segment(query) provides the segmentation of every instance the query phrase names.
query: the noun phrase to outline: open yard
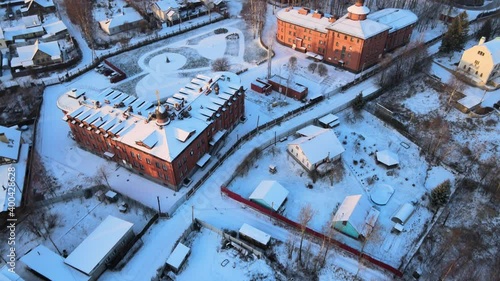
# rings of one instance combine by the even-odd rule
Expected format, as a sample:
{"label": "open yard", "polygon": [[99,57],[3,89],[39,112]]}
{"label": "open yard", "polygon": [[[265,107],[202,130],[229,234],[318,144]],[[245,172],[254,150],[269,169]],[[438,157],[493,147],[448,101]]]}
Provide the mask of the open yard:
{"label": "open yard", "polygon": [[[408,261],[410,251],[426,231],[433,216],[433,212],[429,210],[428,192],[437,185],[447,179],[453,180],[454,176],[447,170],[439,166],[430,166],[420,154],[419,148],[404,137],[367,112],[363,112],[361,116],[355,117],[350,109],[339,114],[341,125],[334,129],[345,150],[340,161],[333,169],[344,169],[343,178],[339,181],[331,178],[327,175],[313,183],[307,172],[286,151],[286,146],[292,138],[265,149],[251,167],[247,174],[236,177],[228,187],[247,199],[261,180],[276,180],[289,191],[284,213],[286,217],[298,222],[299,212],[305,205],[310,204],[314,211],[314,216],[309,225],[319,232],[335,212],[346,196],[359,194],[369,199],[374,188],[385,184],[391,186],[395,191],[385,206],[372,203],[380,214],[373,231],[364,244],[336,231],[335,238],[351,246],[364,251],[373,257],[397,267]],[[404,231],[399,234],[390,233],[394,223],[390,219],[405,202],[415,205],[415,212],[406,223]],[[400,163],[398,167],[391,169],[375,162],[375,151],[389,150],[399,155]],[[269,165],[275,165],[278,171],[275,175],[267,172]],[[305,186],[312,182],[311,190]]]}

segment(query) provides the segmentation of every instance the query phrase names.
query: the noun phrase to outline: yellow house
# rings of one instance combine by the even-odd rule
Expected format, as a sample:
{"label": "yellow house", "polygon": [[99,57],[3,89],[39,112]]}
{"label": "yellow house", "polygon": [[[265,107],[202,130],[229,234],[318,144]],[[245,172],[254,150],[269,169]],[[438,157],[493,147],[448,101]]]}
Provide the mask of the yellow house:
{"label": "yellow house", "polygon": [[500,83],[500,36],[490,41],[486,42],[484,37],[482,37],[477,45],[466,50],[463,54],[457,69],[476,81],[482,84],[490,83],[495,85]]}

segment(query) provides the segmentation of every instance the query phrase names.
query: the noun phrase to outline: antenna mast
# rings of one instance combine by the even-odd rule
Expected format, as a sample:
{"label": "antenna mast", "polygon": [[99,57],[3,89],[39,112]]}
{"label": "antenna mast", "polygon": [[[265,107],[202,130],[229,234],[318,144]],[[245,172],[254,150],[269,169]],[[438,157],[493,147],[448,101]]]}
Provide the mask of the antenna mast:
{"label": "antenna mast", "polygon": [[160,91],[156,90],[156,94],[158,107],[160,107],[161,106],[159,92]]}

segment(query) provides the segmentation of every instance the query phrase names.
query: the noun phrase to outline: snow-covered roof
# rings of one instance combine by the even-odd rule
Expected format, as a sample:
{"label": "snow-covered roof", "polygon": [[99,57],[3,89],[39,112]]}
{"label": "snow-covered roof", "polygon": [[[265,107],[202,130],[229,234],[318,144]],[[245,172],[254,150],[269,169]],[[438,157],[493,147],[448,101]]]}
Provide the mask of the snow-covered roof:
{"label": "snow-covered roof", "polygon": [[123,14],[118,15],[113,17],[113,18],[100,21],[99,23],[102,29],[108,33],[108,34],[112,32],[109,30],[127,24],[138,22],[142,20],[143,19],[142,17],[135,9],[131,8],[124,8],[123,10]]}
{"label": "snow-covered roof", "polygon": [[362,39],[367,39],[388,30],[392,28],[385,24],[369,19],[368,15],[368,19],[362,20],[351,20],[345,15],[333,23],[326,28],[341,33],[353,36]]}
{"label": "snow-covered roof", "polygon": [[358,233],[362,233],[364,228],[367,221],[368,216],[372,208],[369,202],[361,195],[352,195],[350,196],[346,196],[344,200],[337,211],[333,219],[333,222],[342,222],[347,221],[355,228]]}
{"label": "snow-covered roof", "polygon": [[12,127],[5,127],[0,125],[0,158],[8,158],[14,160],[18,160],[19,151],[21,144],[21,132]]}
{"label": "snow-covered roof", "polygon": [[300,7],[295,7],[291,9],[289,8],[285,8],[280,10],[276,13],[276,17],[280,20],[298,25],[324,33],[328,32],[327,31],[327,27],[331,24],[328,16],[324,16],[319,19],[313,17],[314,12],[308,12],[307,15],[299,14]]}
{"label": "snow-covered roof", "polygon": [[457,102],[468,109],[469,109],[473,108],[481,103],[481,97],[471,94],[470,94],[459,100]]}
{"label": "snow-covered roof", "polygon": [[133,228],[133,223],[109,215],[68,257],[63,261],[67,264],[83,272],[89,276],[95,268],[124,237]]}
{"label": "snow-covered roof", "polygon": [[378,161],[386,165],[387,166],[391,166],[399,164],[399,158],[397,154],[391,151],[387,150],[382,150],[384,151],[377,151],[376,154],[377,161]]}
{"label": "snow-covered roof", "polygon": [[28,4],[28,8],[31,7],[32,3],[34,2],[45,8],[52,7],[54,6],[53,0],[25,0],[25,4],[26,3]]}
{"label": "snow-covered roof", "polygon": [[[296,91],[297,92],[303,92],[307,90],[307,87],[303,86],[303,85],[293,81],[287,85],[286,84],[287,78],[274,74],[274,75],[269,78],[269,81],[271,81],[277,84],[279,84],[288,87],[288,88]],[[298,78],[300,77],[295,77]]]}
{"label": "snow-covered roof", "polygon": [[361,15],[365,15],[369,13],[370,11],[371,10],[367,7],[363,5],[362,6],[352,5],[349,7],[348,7],[347,11],[353,14]]}
{"label": "snow-covered roof", "polygon": [[494,39],[484,43],[481,45],[479,46],[484,46],[490,52],[493,62],[494,65],[500,64],[500,37],[497,37]]}
{"label": "snow-covered roof", "polygon": [[266,245],[269,243],[271,236],[268,234],[256,228],[245,223],[244,223],[240,229],[239,232],[240,233],[255,240],[260,243],[264,245]]}
{"label": "snow-covered roof", "polygon": [[39,19],[38,15],[30,15],[32,16],[28,16],[22,17],[22,21],[25,27],[28,28],[36,26],[40,26],[41,24],[40,17]]}
{"label": "snow-covered roof", "polygon": [[4,264],[1,268],[0,266],[0,281],[24,281],[24,279],[19,276],[14,270],[11,270],[11,268],[8,264]]}
{"label": "snow-covered roof", "polygon": [[23,36],[31,34],[43,33],[44,31],[43,27],[41,26],[36,26],[28,28],[27,28],[23,25],[19,25],[13,27],[5,28],[3,34],[4,32],[4,38],[7,40],[11,41],[17,36]]}
{"label": "snow-covered roof", "polygon": [[309,137],[301,137],[289,143],[288,146],[296,145],[300,147],[305,156],[311,164],[315,164],[322,161],[327,158],[331,159],[336,157],[345,151],[345,150],[332,129],[323,129],[323,132]]}
{"label": "snow-covered roof", "polygon": [[373,13],[368,15],[367,18],[374,21],[390,26],[391,28],[389,32],[393,32],[401,29],[417,22],[418,18],[414,13],[409,10],[391,8],[387,8]]}
{"label": "snow-covered roof", "polygon": [[317,120],[321,123],[325,125],[331,124],[332,123],[336,121],[338,121],[339,118],[337,116],[330,113]]}
{"label": "snow-covered roof", "polygon": [[29,66],[34,64],[33,60],[32,60],[37,51],[40,51],[50,56],[52,60],[58,59],[61,57],[61,53],[59,45],[57,41],[45,42],[40,42],[37,40],[34,45],[23,46],[17,48],[18,57],[13,57],[11,61],[11,67],[24,66]]}
{"label": "snow-covered roof", "polygon": [[50,35],[54,35],[67,30],[67,28],[64,23],[64,22],[60,20],[55,22],[47,24],[44,24],[43,27],[46,33]]}
{"label": "snow-covered roof", "polygon": [[413,213],[415,209],[415,208],[412,204],[408,203],[406,203],[402,205],[391,219],[393,222],[398,223],[402,225],[404,225]]}
{"label": "snow-covered roof", "polygon": [[[14,197],[15,201],[14,202],[16,207],[19,207],[21,204],[27,166],[29,153],[29,144],[22,144],[20,149],[19,158],[17,163],[8,164],[4,165],[0,165],[0,186],[3,186],[0,190],[0,212],[6,211],[8,207],[8,199],[10,195],[7,195],[12,191],[7,188],[12,185],[10,184],[14,184],[15,190]],[[12,177],[11,169],[14,168],[15,173],[14,177],[14,181],[11,181]]]}
{"label": "snow-covered roof", "polygon": [[154,5],[158,6],[159,10],[163,11],[164,12],[168,11],[171,9],[178,9],[180,6],[176,0],[161,0],[157,2]]}
{"label": "snow-covered roof", "polygon": [[90,279],[90,277],[69,266],[64,263],[64,258],[42,245],[39,245],[22,257],[19,260],[29,267],[29,268],[43,276],[49,280],[56,281],[66,281],[70,280],[79,281],[86,281]]}
{"label": "snow-covered roof", "polygon": [[186,258],[190,251],[190,248],[181,243],[178,243],[174,250],[169,257],[167,261],[167,265],[168,264],[176,269],[179,269]]}
{"label": "snow-covered roof", "polygon": [[260,182],[260,183],[252,193],[249,198],[251,200],[261,200],[265,202],[270,206],[276,211],[278,210],[286,199],[289,193],[287,189],[286,189],[280,184],[276,181],[270,180],[264,180]]}
{"label": "snow-covered roof", "polygon": [[[239,77],[233,73],[225,72],[211,77],[198,75],[179,91],[177,96],[184,98],[184,106],[179,110],[174,110],[173,106],[169,106],[169,112],[174,113],[178,116],[170,120],[169,124],[159,127],[154,121],[148,122],[148,113],[152,113],[152,104],[146,101],[112,89],[105,90],[96,98],[101,104],[100,108],[95,107],[90,99],[80,101],[81,105],[68,113],[67,118],[73,118],[85,122],[114,135],[116,140],[164,160],[171,162],[198,136],[216,119],[218,110],[224,110],[226,105],[241,98],[239,92],[241,86]],[[153,148],[146,148],[140,144],[146,140],[157,143]],[[189,118],[180,119],[181,111],[189,114]],[[219,94],[215,95],[214,87],[217,83],[219,87]],[[125,113],[127,106],[132,106],[133,111]],[[119,102],[124,102],[124,107],[116,106]],[[214,132],[213,137],[222,136],[223,133],[218,134]],[[155,139],[147,138],[154,132]],[[178,105],[182,104],[182,100],[177,99]],[[57,102],[63,104],[63,100]]]}
{"label": "snow-covered roof", "polygon": [[314,125],[309,125],[305,127],[304,127],[296,132],[298,134],[304,137],[311,137],[322,133],[326,130],[325,129]]}

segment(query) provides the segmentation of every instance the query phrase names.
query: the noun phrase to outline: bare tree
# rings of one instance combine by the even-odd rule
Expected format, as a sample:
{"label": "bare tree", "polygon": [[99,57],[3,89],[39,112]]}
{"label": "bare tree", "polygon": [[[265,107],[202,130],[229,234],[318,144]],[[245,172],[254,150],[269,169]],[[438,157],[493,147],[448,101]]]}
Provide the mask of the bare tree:
{"label": "bare tree", "polygon": [[314,213],[314,212],[310,204],[309,203],[303,207],[300,211],[298,220],[300,225],[301,236],[298,255],[298,261],[300,265],[303,265],[302,260],[302,253],[303,239],[304,239],[308,224],[309,224],[313,217]]}
{"label": "bare tree", "polygon": [[103,184],[106,183],[106,184],[110,189],[111,187],[108,180],[108,179],[111,172],[105,164],[103,164],[97,169],[97,173],[95,177],[95,183],[99,185],[99,184]]}
{"label": "bare tree", "polygon": [[318,72],[318,74],[322,77],[326,76],[328,74],[328,70],[326,66],[322,64],[319,64],[317,68]]}
{"label": "bare tree", "polygon": [[462,92],[465,90],[466,86],[464,83],[455,76],[453,76],[452,79],[449,80],[448,85],[449,89],[452,89],[450,96],[448,100],[448,104],[450,104],[456,92]]}
{"label": "bare tree", "polygon": [[93,60],[95,54],[94,47],[95,43],[93,37],[95,25],[92,11],[93,7],[92,1],[70,0],[64,0],[63,2],[67,12],[67,14],[72,23],[80,27],[82,33],[89,44],[92,50]]}
{"label": "bare tree", "polygon": [[314,73],[318,65],[318,64],[313,62],[309,64],[308,69],[310,72]]}
{"label": "bare tree", "polygon": [[225,57],[223,57],[221,58],[215,59],[212,63],[212,71],[228,71],[230,68],[230,64],[229,60]]}

